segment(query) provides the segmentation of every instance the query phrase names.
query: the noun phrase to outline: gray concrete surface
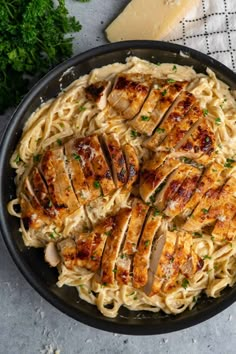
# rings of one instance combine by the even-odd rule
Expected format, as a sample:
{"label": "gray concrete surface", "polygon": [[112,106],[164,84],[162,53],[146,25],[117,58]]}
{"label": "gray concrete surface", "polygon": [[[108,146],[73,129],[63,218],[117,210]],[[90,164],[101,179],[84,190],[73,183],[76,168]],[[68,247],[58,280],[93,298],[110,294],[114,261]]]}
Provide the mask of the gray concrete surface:
{"label": "gray concrete surface", "polygon": [[[145,354],[153,353],[198,354],[214,353],[219,354],[236,354],[236,304],[214,318],[194,327],[179,332],[164,335],[145,337],[140,337],[112,334],[93,329],[69,318],[50,305],[35,292],[24,279],[12,261],[0,236],[0,354],[52,354],[57,349],[64,354],[126,353]],[[93,0],[89,3],[80,4],[72,0],[67,2],[71,12],[80,19],[83,25],[83,29],[75,39],[75,53],[79,53],[106,42],[101,30],[127,2],[127,0]],[[2,133],[11,113],[7,113],[4,117],[0,117],[0,135]]]}

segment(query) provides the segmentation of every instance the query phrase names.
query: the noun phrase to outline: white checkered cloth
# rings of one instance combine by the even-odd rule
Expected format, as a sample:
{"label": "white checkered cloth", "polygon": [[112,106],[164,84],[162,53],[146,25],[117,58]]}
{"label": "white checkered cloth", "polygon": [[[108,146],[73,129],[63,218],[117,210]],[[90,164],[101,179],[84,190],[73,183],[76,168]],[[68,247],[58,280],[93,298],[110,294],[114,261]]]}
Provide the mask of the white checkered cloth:
{"label": "white checkered cloth", "polygon": [[236,0],[201,0],[198,7],[190,12],[183,21],[181,21],[166,39],[167,41],[182,44],[205,53],[213,57],[236,72]]}

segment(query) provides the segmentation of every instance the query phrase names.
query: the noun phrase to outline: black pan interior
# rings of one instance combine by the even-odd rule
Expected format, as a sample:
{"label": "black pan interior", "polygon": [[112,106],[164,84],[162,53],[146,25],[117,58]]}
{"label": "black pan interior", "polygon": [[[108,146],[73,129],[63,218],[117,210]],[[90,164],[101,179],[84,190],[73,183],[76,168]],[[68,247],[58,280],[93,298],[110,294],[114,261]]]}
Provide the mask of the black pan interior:
{"label": "black pan interior", "polygon": [[[194,325],[211,317],[224,309],[234,302],[236,298],[236,288],[226,288],[219,299],[209,299],[203,296],[192,311],[188,311],[176,316],[169,316],[163,313],[137,312],[132,312],[122,308],[117,318],[113,319],[106,318],[93,306],[79,299],[75,289],[67,287],[59,288],[55,285],[57,280],[57,271],[47,266],[43,259],[43,254],[42,250],[24,247],[19,230],[19,223],[17,219],[9,215],[6,208],[7,203],[15,194],[14,173],[9,164],[10,157],[21,135],[24,124],[30,115],[41,103],[41,98],[45,101],[55,96],[60,92],[61,86],[65,87],[77,78],[88,73],[94,68],[117,62],[124,62],[127,56],[134,55],[155,63],[159,62],[174,63],[191,66],[198,72],[205,72],[207,67],[213,70],[219,78],[229,85],[232,89],[236,89],[236,74],[220,63],[209,57],[194,50],[185,47],[163,42],[143,41],[132,41],[108,45],[96,48],[75,57],[58,66],[36,84],[20,105],[14,114],[6,130],[1,142],[0,161],[0,209],[1,231],[7,246],[16,264],[30,284],[46,299],[63,312],[79,321],[94,327],[109,331],[135,335],[158,334],[174,331]],[[63,73],[73,65],[73,75],[71,70],[59,81]]]}

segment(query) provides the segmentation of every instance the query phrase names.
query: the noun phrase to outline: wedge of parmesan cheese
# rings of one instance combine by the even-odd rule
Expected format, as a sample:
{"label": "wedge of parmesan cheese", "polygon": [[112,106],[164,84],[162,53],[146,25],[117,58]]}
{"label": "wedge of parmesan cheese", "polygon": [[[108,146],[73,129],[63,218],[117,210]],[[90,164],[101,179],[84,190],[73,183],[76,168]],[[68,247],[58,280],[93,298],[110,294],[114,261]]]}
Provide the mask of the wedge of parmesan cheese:
{"label": "wedge of parmesan cheese", "polygon": [[134,40],[143,39],[152,40],[163,39],[185,15],[189,10],[198,5],[199,0],[132,0],[120,15],[110,24],[106,30],[107,37],[110,42],[129,40]]}

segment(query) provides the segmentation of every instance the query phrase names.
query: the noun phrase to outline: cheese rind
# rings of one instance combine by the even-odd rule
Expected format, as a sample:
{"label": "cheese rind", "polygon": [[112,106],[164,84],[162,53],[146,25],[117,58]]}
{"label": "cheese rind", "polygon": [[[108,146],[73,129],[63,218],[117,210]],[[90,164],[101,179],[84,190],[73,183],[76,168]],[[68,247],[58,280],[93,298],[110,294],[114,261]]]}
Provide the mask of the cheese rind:
{"label": "cheese rind", "polygon": [[132,0],[118,17],[107,27],[106,31],[107,37],[110,42],[129,40],[145,39],[154,40],[161,39],[167,36],[172,29],[185,15],[190,9],[197,6],[199,0]]}

